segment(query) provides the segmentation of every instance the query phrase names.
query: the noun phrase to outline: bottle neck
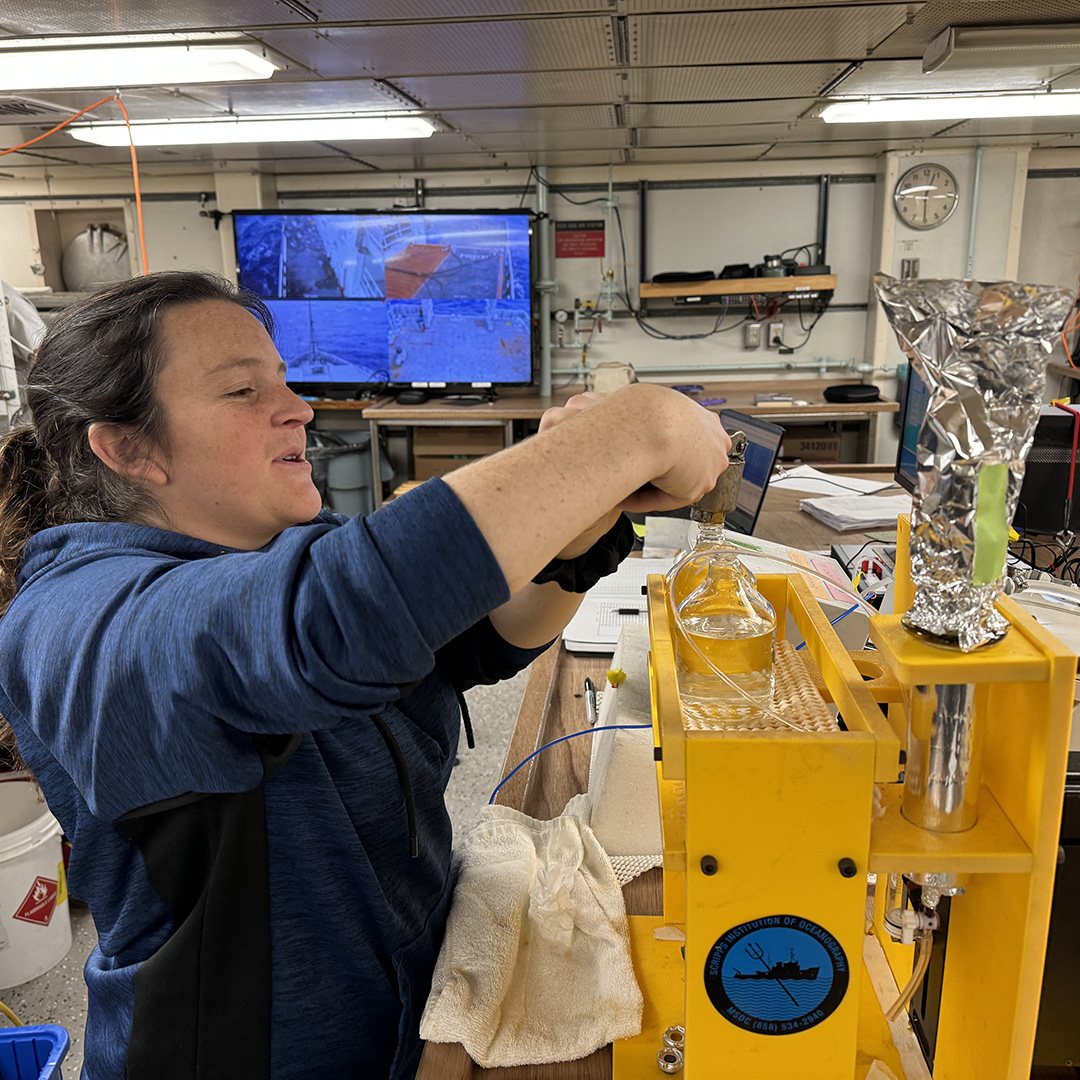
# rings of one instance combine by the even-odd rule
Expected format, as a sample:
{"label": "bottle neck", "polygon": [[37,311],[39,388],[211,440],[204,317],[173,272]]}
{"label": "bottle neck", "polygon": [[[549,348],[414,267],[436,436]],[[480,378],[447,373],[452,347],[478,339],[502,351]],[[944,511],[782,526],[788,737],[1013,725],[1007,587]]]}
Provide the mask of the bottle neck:
{"label": "bottle neck", "polygon": [[697,535],[694,546],[695,550],[711,549],[725,546],[726,542],[724,519],[724,515],[716,515],[717,519],[707,523],[699,523]]}

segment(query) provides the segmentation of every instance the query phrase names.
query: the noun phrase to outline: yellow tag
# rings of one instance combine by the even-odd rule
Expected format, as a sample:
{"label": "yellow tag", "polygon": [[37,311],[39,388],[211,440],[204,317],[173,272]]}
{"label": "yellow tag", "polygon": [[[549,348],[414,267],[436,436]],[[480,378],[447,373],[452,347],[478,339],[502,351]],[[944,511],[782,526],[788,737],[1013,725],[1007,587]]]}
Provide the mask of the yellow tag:
{"label": "yellow tag", "polygon": [[58,906],[64,902],[67,898],[66,877],[65,869],[63,859],[58,863],[57,878],[57,888],[56,905]]}
{"label": "yellow tag", "polygon": [[1010,526],[1009,531],[1009,541],[1016,541],[1020,539],[1019,533],[1015,529]]}
{"label": "yellow tag", "polygon": [[1052,399],[1051,405],[1067,405],[1071,404],[1071,398],[1069,397],[1060,398]]}

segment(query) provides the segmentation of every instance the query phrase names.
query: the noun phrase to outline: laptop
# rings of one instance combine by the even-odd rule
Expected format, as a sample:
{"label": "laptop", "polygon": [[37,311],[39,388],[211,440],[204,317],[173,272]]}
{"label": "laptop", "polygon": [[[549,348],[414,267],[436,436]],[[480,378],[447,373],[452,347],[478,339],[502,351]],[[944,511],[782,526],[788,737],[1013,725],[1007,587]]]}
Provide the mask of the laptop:
{"label": "laptop", "polygon": [[728,433],[738,430],[744,432],[748,440],[742,479],[739,491],[736,510],[726,515],[725,528],[750,536],[756,525],[785,431],[783,427],[754,416],[729,409],[722,409],[719,416]]}

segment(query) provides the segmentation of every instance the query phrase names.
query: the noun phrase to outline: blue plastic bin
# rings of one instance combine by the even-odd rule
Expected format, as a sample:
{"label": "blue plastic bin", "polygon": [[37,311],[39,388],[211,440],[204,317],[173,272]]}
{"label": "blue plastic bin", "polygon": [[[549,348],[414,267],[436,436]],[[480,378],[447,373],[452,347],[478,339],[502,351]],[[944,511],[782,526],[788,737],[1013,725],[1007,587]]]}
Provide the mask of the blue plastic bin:
{"label": "blue plastic bin", "polygon": [[0,1029],[0,1080],[62,1080],[60,1065],[68,1050],[70,1042],[68,1032],[60,1025],[39,1025]]}

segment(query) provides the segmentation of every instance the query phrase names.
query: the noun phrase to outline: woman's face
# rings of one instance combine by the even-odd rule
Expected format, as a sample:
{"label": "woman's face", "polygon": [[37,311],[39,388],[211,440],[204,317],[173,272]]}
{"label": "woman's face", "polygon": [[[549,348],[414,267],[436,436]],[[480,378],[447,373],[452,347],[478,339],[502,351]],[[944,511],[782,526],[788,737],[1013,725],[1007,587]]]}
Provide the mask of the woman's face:
{"label": "woman's face", "polygon": [[231,302],[212,300],[170,308],[161,316],[159,328],[167,359],[157,382],[157,397],[165,413],[169,457],[160,463],[163,476],[153,493],[172,529],[225,546],[253,550],[264,545],[288,526],[311,520],[321,509],[321,499],[311,479],[311,467],[305,459],[305,426],[313,417],[313,410],[285,385],[285,366],[265,328],[249,311]]}

